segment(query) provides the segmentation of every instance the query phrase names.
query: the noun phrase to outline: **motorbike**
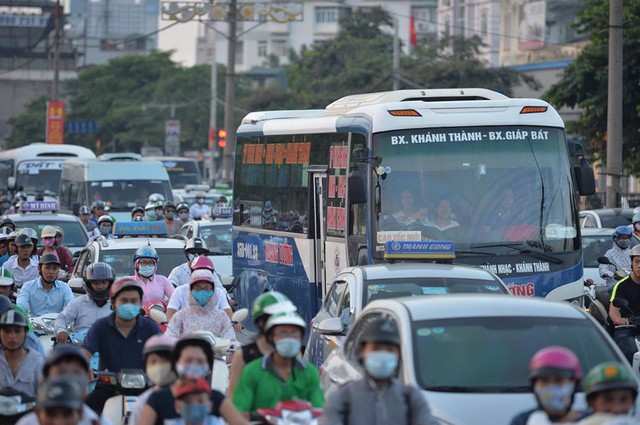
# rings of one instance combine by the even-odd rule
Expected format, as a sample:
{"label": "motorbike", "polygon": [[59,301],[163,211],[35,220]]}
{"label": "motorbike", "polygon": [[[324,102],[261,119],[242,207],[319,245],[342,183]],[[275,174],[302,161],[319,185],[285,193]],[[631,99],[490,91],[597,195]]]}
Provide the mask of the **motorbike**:
{"label": "motorbike", "polygon": [[147,316],[156,322],[160,328],[163,333],[167,330],[168,320],[166,314],[166,303],[158,301],[150,301],[143,306],[143,310]]}
{"label": "motorbike", "polygon": [[630,309],[628,301],[623,298],[616,298],[612,301],[614,306],[620,309],[621,316],[629,319],[629,325],[619,325],[615,328],[620,328],[624,327],[634,330],[635,338],[636,351],[633,357],[632,368],[636,373],[640,373],[640,317],[634,315],[634,312]]}
{"label": "motorbike", "polygon": [[32,411],[36,404],[36,399],[33,397],[9,387],[2,387],[0,390],[0,425],[5,425],[14,424],[23,416]]}
{"label": "motorbike", "polygon": [[315,425],[319,423],[319,419],[322,414],[322,410],[313,407],[308,401],[300,400],[287,400],[289,401],[279,402],[275,408],[261,409],[257,409],[258,421],[252,421],[252,423],[259,423],[273,425]]}
{"label": "motorbike", "polygon": [[49,353],[54,346],[55,338],[55,332],[54,323],[59,313],[48,313],[40,316],[30,318],[35,334],[38,336],[46,352]]}
{"label": "motorbike", "polygon": [[104,406],[102,414],[114,425],[127,425],[134,405],[139,395],[149,387],[145,374],[142,370],[136,369],[123,369],[119,373],[115,373],[106,371],[100,371],[95,373],[96,381],[102,384],[116,388],[118,392],[118,394],[108,399]]}

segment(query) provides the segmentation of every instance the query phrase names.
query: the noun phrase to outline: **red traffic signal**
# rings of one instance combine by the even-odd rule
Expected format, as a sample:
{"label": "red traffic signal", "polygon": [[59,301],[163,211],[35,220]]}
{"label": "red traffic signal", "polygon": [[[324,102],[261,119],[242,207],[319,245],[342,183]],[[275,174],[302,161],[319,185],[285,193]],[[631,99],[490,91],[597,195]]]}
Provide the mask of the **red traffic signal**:
{"label": "red traffic signal", "polygon": [[218,130],[218,147],[220,148],[224,148],[226,147],[226,143],[227,131],[223,129],[219,129],[221,130]]}

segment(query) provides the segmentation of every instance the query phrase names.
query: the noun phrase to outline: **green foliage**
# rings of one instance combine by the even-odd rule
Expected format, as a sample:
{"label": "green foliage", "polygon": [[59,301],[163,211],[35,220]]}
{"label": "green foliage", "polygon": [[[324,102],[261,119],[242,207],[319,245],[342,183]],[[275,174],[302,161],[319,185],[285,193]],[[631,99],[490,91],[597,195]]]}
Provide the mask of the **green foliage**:
{"label": "green foliage", "polygon": [[[588,36],[590,41],[565,71],[560,81],[550,88],[545,97],[557,107],[567,106],[580,108],[583,112],[578,121],[568,123],[568,130],[578,135],[585,146],[596,159],[604,160],[606,148],[608,82],[609,0],[588,0],[588,5],[579,16],[576,27],[579,33]],[[623,89],[623,153],[625,160],[625,166],[633,175],[640,175],[640,135],[638,131],[640,121],[638,108],[640,104],[640,0],[625,0],[624,5]]]}
{"label": "green foliage", "polygon": [[8,138],[8,148],[13,148],[22,146],[34,142],[45,142],[46,120],[46,105],[48,98],[45,94],[32,99],[25,107],[25,112],[10,118],[8,122],[12,126],[13,130],[11,134]]}

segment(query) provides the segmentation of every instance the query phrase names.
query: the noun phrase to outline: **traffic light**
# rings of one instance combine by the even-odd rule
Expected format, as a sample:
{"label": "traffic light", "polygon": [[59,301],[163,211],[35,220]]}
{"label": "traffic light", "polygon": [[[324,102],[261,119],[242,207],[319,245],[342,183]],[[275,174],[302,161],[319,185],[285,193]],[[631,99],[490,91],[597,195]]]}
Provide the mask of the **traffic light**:
{"label": "traffic light", "polygon": [[227,131],[223,129],[220,129],[218,132],[218,147],[221,148],[221,149],[226,147],[226,143]]}

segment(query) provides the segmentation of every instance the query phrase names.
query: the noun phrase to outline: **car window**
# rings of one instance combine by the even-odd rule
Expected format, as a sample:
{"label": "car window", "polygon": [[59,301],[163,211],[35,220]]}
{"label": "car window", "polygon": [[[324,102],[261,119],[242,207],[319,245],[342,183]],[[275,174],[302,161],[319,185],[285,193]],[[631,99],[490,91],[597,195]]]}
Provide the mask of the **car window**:
{"label": "car window", "polygon": [[74,274],[78,276],[79,277],[83,277],[84,275],[84,269],[86,268],[87,264],[90,264],[90,250],[88,249],[84,249],[86,250],[83,250],[78,259],[76,263],[76,265],[74,269]]}
{"label": "car window", "polygon": [[[133,257],[135,253],[135,249],[101,250],[100,257],[99,261],[105,262],[113,267],[117,277],[133,275],[134,271],[133,264]],[[168,276],[173,269],[186,261],[184,254],[182,249],[176,248],[169,249],[167,248],[156,248],[159,257],[157,273],[164,276]]]}
{"label": "car window", "polygon": [[186,236],[187,236],[188,233],[191,226],[187,225],[188,226],[184,226],[180,229],[179,234]]}
{"label": "car window", "polygon": [[360,316],[347,336],[344,343],[344,351],[348,360],[354,363],[357,363],[358,349],[360,345],[360,336],[367,325],[376,319],[383,316],[383,314],[379,312],[372,312]]}
{"label": "car window", "polygon": [[347,327],[351,325],[353,319],[352,315],[351,296],[350,284],[348,282],[344,284],[345,288],[343,291],[343,295],[340,301],[338,309],[339,316],[343,324]]}
{"label": "car window", "polygon": [[[583,236],[582,240],[583,250],[583,255],[584,267],[591,268],[595,268],[599,267],[598,258],[604,256],[607,250],[611,249],[613,244],[611,235],[595,235]],[[632,237],[630,247],[638,245],[639,241],[636,237]]]}
{"label": "car window", "polygon": [[199,234],[198,236],[205,240],[208,248],[212,255],[232,255],[232,228],[230,223],[227,225],[208,225],[199,227]]}
{"label": "car window", "polygon": [[[412,324],[415,370],[418,383],[425,390],[437,391],[497,393],[531,392],[528,374],[528,364],[533,354],[543,347],[557,345],[569,348],[578,355],[583,372],[602,362],[620,360],[613,348],[613,341],[608,338],[590,320],[547,317],[467,317],[463,318],[418,321]],[[469,361],[469,353],[460,347],[474,347],[473,361]]]}
{"label": "car window", "polygon": [[340,302],[346,288],[348,288],[346,281],[342,280],[336,280],[332,285],[327,296],[324,304],[325,306],[325,311],[333,317],[339,317],[339,312]]}
{"label": "car window", "polygon": [[52,220],[43,221],[17,220],[15,222],[16,227],[23,228],[28,227],[34,229],[40,237],[42,229],[48,225],[61,227],[64,233],[63,243],[65,246],[78,247],[84,247],[88,241],[88,236],[82,224],[76,221],[65,221],[52,219]]}
{"label": "car window", "polygon": [[587,214],[584,218],[584,223],[583,227],[586,228],[596,228],[598,227],[597,222],[594,216],[590,214]]}
{"label": "car window", "polygon": [[627,212],[622,212],[619,214],[600,214],[601,227],[606,228],[615,228],[622,225],[630,225],[632,220],[632,209]]}

